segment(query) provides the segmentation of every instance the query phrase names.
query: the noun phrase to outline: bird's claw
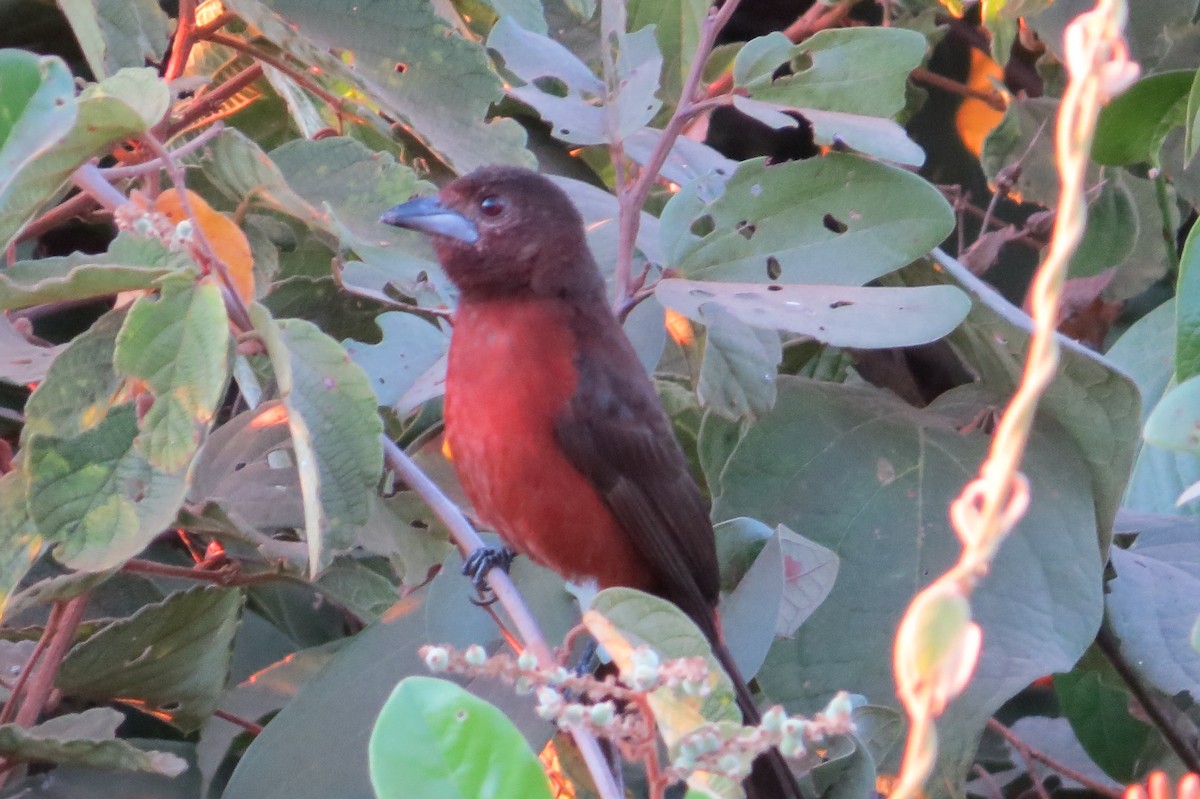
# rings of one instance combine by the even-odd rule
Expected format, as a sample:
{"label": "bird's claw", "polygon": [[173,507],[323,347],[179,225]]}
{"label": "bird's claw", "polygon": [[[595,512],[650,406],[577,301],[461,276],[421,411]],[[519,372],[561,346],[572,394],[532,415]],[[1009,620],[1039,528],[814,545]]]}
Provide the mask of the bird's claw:
{"label": "bird's claw", "polygon": [[507,547],[482,547],[472,552],[466,559],[461,570],[462,575],[469,577],[472,583],[482,598],[477,604],[491,605],[496,599],[487,581],[487,576],[493,568],[500,568],[507,574],[516,555],[513,550]]}

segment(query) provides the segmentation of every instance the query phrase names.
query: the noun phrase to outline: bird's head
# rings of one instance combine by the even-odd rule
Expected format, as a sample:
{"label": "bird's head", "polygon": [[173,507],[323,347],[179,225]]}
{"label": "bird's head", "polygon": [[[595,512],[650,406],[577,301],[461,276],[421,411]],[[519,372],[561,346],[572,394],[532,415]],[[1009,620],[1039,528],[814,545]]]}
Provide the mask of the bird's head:
{"label": "bird's head", "polygon": [[587,246],[581,217],[564,192],[544,176],[528,170],[509,167],[486,167],[450,182],[434,197],[417,197],[392,208],[379,219],[382,223],[429,233],[441,265],[466,298],[480,298],[519,295],[549,296],[604,289],[602,281]]}

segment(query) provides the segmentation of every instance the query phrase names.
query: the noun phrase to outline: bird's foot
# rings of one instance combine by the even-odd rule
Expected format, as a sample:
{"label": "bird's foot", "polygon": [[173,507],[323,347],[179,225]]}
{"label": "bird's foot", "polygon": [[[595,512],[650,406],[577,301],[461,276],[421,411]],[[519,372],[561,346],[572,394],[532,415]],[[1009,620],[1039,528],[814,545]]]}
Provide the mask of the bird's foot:
{"label": "bird's foot", "polygon": [[496,598],[487,581],[487,576],[492,569],[500,568],[507,574],[516,555],[513,550],[507,547],[482,547],[471,553],[464,562],[461,572],[464,576],[469,577],[472,583],[481,596],[480,600],[473,600],[478,604],[487,605],[495,602]]}

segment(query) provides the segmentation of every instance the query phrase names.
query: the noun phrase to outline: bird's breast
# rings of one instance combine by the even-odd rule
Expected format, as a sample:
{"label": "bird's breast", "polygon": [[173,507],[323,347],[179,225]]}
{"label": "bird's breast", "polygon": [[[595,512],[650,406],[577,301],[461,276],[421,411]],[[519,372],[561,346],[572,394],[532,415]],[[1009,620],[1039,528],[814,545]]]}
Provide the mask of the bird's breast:
{"label": "bird's breast", "polygon": [[456,471],[478,517],[501,534],[512,547],[571,579],[593,579],[603,587],[614,585],[648,587],[652,582],[648,569],[589,481],[569,462],[555,439],[555,421],[578,389],[577,342],[569,324],[570,308],[560,303],[541,300],[496,300],[461,305],[456,314],[447,373],[445,411],[446,431]]}

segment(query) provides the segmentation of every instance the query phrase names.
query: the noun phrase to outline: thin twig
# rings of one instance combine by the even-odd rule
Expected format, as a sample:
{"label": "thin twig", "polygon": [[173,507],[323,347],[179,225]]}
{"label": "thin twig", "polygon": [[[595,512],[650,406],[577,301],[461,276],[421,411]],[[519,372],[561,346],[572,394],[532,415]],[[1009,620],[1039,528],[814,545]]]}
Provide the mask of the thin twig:
{"label": "thin twig", "polygon": [[[139,177],[152,172],[167,169],[167,164],[162,158],[155,158],[140,163],[119,167],[102,168],[98,171],[104,178],[110,181]],[[172,151],[174,158],[183,158],[198,150],[207,144],[224,130],[224,124],[218,120],[205,130]]]}
{"label": "thin twig", "polygon": [[1122,793],[1118,790],[1099,782],[1056,760],[1045,753],[1031,746],[1013,733],[1010,729],[992,717],[987,724],[988,728],[1000,735],[1023,755],[1042,763],[1054,771],[1082,785],[1092,791],[1114,799],[1121,799]]}
{"label": "thin twig", "polygon": [[240,586],[279,582],[308,583],[281,572],[267,571],[244,573],[235,568],[225,569],[205,569],[183,566],[177,566],[139,559],[131,559],[123,564],[121,572],[179,579],[192,580],[224,586]]}
{"label": "thin twig", "polygon": [[983,102],[993,109],[1002,113],[1006,111],[1007,107],[1002,96],[997,91],[988,91],[975,88],[934,72],[924,67],[916,67],[910,74],[913,79],[963,97],[975,99]]}
{"label": "thin twig", "polygon": [[1096,638],[1096,646],[1112,666],[1133,697],[1139,702],[1147,717],[1158,730],[1174,753],[1184,764],[1189,772],[1200,772],[1200,756],[1165,715],[1156,700],[1121,654],[1119,645],[1107,628],[1102,626]]}
{"label": "thin twig", "polygon": [[183,110],[179,119],[166,125],[161,137],[167,141],[196,124],[200,120],[215,112],[228,100],[264,76],[261,64],[256,63],[245,68],[217,87],[191,101]]}
{"label": "thin twig", "polygon": [[212,712],[214,716],[237,726],[256,736],[262,733],[264,729],[263,726],[247,720],[222,710],[217,709]]}
{"label": "thin twig", "polygon": [[21,232],[16,239],[16,244],[39,237],[45,233],[71,220],[84,215],[94,210],[98,204],[90,195],[80,193],[68,199],[31,221]]}
{"label": "thin twig", "polygon": [[[462,552],[467,555],[483,547],[484,543],[461,511],[413,461],[405,452],[384,435],[382,439],[386,463],[410,488],[418,494],[445,525]],[[555,663],[554,657],[531,613],[508,575],[499,569],[493,569],[487,576],[489,586],[514,623],[525,644],[544,667]],[[573,727],[570,730],[602,799],[620,799],[621,795],[608,768],[607,761],[595,737],[584,729]]]}

